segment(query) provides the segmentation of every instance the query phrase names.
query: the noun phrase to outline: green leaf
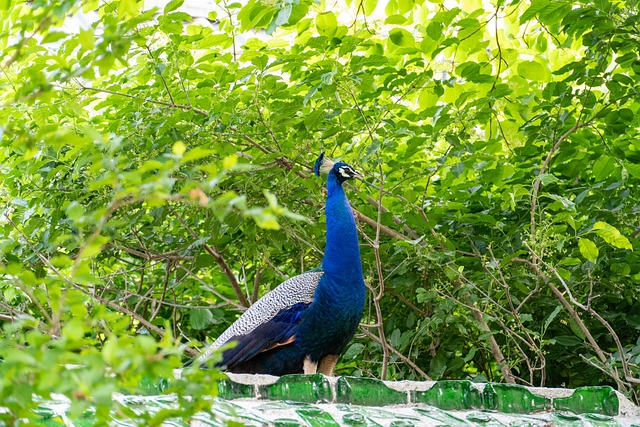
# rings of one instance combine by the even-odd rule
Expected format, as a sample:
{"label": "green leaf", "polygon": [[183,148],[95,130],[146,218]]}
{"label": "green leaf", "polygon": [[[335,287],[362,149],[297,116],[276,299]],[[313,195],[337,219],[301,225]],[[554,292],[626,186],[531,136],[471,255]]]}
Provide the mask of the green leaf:
{"label": "green leaf", "polygon": [[261,228],[271,230],[279,230],[280,226],[275,215],[267,213],[262,214],[254,217],[257,225]]}
{"label": "green leaf", "polygon": [[201,146],[198,146],[189,150],[184,155],[181,160],[182,163],[198,160],[210,156],[216,152],[215,150],[206,148]]}
{"label": "green leaf", "polygon": [[95,41],[95,37],[93,29],[87,29],[85,30],[80,30],[79,34],[78,35],[78,39],[81,45],[85,50],[89,50],[93,48],[94,46]]}
{"label": "green leaf", "polygon": [[192,328],[196,330],[202,330],[206,328],[213,323],[213,316],[212,312],[208,309],[200,308],[190,309],[189,316],[190,323]]}
{"label": "green leaf", "polygon": [[184,1],[185,0],[173,0],[168,3],[167,4],[164,9],[163,14],[166,14],[177,9],[183,5]]}
{"label": "green leaf", "polygon": [[567,211],[575,212],[576,208],[574,203],[565,197],[559,195],[553,194],[546,194],[545,196],[552,199],[556,201],[558,205],[562,207],[562,209],[569,210]]}
{"label": "green leaf", "polygon": [[271,21],[277,10],[273,6],[269,6],[255,0],[250,0],[241,10],[238,15],[241,23],[241,28],[245,31],[260,28],[265,28]]}
{"label": "green leaf", "polygon": [[118,18],[124,20],[139,13],[139,6],[137,0],[119,0],[117,3],[117,10]]}
{"label": "green leaf", "polygon": [[562,306],[559,305],[552,311],[545,321],[543,330],[547,330],[550,325],[556,317],[558,313],[562,310]]}
{"label": "green leaf", "polygon": [[566,347],[572,347],[580,345],[584,342],[578,338],[574,336],[568,336],[564,335],[562,336],[557,336],[549,340],[552,344],[557,344]]}
{"label": "green leaf", "polygon": [[444,27],[442,23],[437,21],[431,21],[427,27],[426,31],[428,36],[432,39],[432,40],[437,41],[442,37]]}
{"label": "green leaf", "polygon": [[172,151],[176,156],[181,157],[183,156],[186,150],[186,146],[183,141],[178,141],[174,143],[172,147]]}
{"label": "green leaf", "polygon": [[53,43],[65,38],[69,36],[69,34],[62,32],[50,32],[45,35],[41,42],[42,44]]}
{"label": "green leaf", "polygon": [[285,24],[288,23],[290,17],[292,12],[292,5],[290,4],[286,4],[278,13],[276,16],[275,20],[275,24],[276,26],[280,26]]}
{"label": "green leaf", "polygon": [[625,167],[630,174],[634,177],[640,179],[640,164],[635,164],[627,162],[625,162]]}
{"label": "green leaf", "polygon": [[435,379],[439,379],[446,372],[447,366],[447,359],[439,353],[431,359],[430,366],[430,370],[429,375]]}
{"label": "green leaf", "polygon": [[599,254],[599,250],[594,242],[586,238],[580,238],[578,242],[579,249],[582,256],[594,264]]}
{"label": "green leaf", "polygon": [[62,329],[62,335],[66,340],[73,341],[77,341],[82,339],[85,332],[83,322],[79,319],[73,319],[66,324]]}
{"label": "green leaf", "polygon": [[583,341],[586,339],[586,334],[574,319],[570,319],[569,322],[570,329],[572,330],[577,337]]}
{"label": "green leaf", "polygon": [[551,174],[542,174],[538,176],[538,178],[544,186],[545,185],[546,185],[559,182],[560,181],[555,175]]}
{"label": "green leaf", "polygon": [[633,250],[633,247],[627,237],[621,234],[618,229],[605,222],[599,221],[594,224],[592,230],[594,231],[608,243],[615,247],[624,249]]}
{"label": "green leaf", "polygon": [[65,210],[67,216],[75,222],[79,220],[84,216],[85,212],[85,211],[82,205],[76,201],[71,201]]}
{"label": "green leaf", "polygon": [[225,34],[212,34],[214,35],[209,35],[203,38],[199,41],[198,47],[203,49],[204,48],[216,47],[225,48],[232,46],[233,40],[229,35]]}
{"label": "green leaf", "polygon": [[597,159],[594,163],[593,167],[593,171],[594,177],[596,181],[602,181],[609,177],[613,170],[616,164],[615,160],[609,156],[603,155]]}
{"label": "green leaf", "polygon": [[358,343],[353,343],[353,344],[349,346],[342,356],[345,360],[349,360],[357,358],[363,351],[365,348],[364,344]]}
{"label": "green leaf", "polygon": [[265,189],[263,193],[268,202],[270,208],[274,209],[278,208],[278,203],[276,195],[266,190]]}
{"label": "green leaf", "polygon": [[378,0],[363,0],[363,9],[366,17],[367,16],[371,16],[371,15],[375,10],[377,6],[378,2]]}
{"label": "green leaf", "polygon": [[402,28],[393,28],[389,34],[389,38],[393,44],[403,47],[411,47],[415,46],[415,40],[412,34],[406,30]]}
{"label": "green leaf", "polygon": [[107,236],[98,235],[93,238],[89,244],[84,247],[78,255],[79,259],[89,258],[94,256],[98,254],[106,243],[108,243],[109,239]]}
{"label": "green leaf", "polygon": [[421,91],[420,92],[418,100],[419,105],[422,110],[435,106],[439,99],[440,98],[433,88],[426,88]]}
{"label": "green leaf", "polygon": [[324,36],[331,37],[336,33],[337,27],[337,18],[333,12],[326,12],[316,15],[316,26],[319,34]]}
{"label": "green leaf", "polygon": [[522,24],[529,20],[533,18],[550,5],[551,2],[548,0],[534,0],[528,8],[524,12],[520,17],[520,24]]}
{"label": "green leaf", "polygon": [[539,63],[535,61],[524,61],[518,64],[517,69],[519,75],[528,80],[536,82],[544,82],[549,80],[550,76],[550,72],[548,68]]}

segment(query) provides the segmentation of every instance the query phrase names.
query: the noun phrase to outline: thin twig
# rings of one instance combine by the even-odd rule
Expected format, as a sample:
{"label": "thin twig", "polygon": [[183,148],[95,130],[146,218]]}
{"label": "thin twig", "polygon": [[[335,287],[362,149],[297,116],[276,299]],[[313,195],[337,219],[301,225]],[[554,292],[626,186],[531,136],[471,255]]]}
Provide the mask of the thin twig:
{"label": "thin twig", "polygon": [[[176,104],[169,87],[162,73],[156,63],[156,71],[157,73],[160,77],[162,81],[164,87],[169,97],[171,104],[171,106],[175,106]],[[154,63],[156,62],[156,58],[153,55],[149,46],[145,44],[145,46],[144,46]]]}
{"label": "thin twig", "polygon": [[[241,305],[248,308],[250,306],[249,302],[244,294],[236,276],[224,258],[215,246],[211,246],[205,243],[203,246],[206,252],[214,259],[229,281]],[[178,213],[174,211],[176,217],[188,231],[194,239],[199,239],[200,237],[186,222]]]}
{"label": "thin twig", "polygon": [[199,277],[196,273],[189,268],[181,264],[176,265],[183,270],[202,285],[205,289],[211,292],[220,299],[229,305],[234,307],[241,311],[244,311],[248,308],[226,297],[219,292],[212,286]]}
{"label": "thin twig", "polygon": [[[588,312],[586,307],[578,302],[573,296],[570,289],[558,271],[543,260],[529,246],[525,241],[523,244],[535,259],[541,263],[546,268],[550,270],[562,285],[569,300],[563,294],[551,281],[545,282],[556,297],[569,313],[571,317],[576,323],[585,336],[590,345],[595,352],[601,363],[607,365],[607,358],[600,346],[598,345],[593,336],[579,315],[574,309],[571,304],[572,304]],[[619,378],[615,378],[620,391],[627,390]]]}
{"label": "thin twig", "polygon": [[[386,342],[382,312],[380,301],[384,293],[384,278],[380,253],[380,239],[381,229],[382,207],[382,198],[384,186],[384,175],[381,164],[379,166],[379,191],[377,205],[376,237],[371,246],[373,247],[376,263],[376,268],[378,279],[378,286],[377,295],[373,295],[373,301],[376,313],[377,321],[379,325],[378,332],[381,342]],[[383,355],[381,371],[381,379],[386,381],[389,358],[389,352],[387,347],[383,345]]]}
{"label": "thin twig", "polygon": [[136,96],[125,93],[113,91],[105,89],[96,88],[83,85],[80,81],[76,80],[77,84],[84,90],[99,92],[119,96],[151,103],[153,104],[165,106],[194,112],[205,117],[209,117],[208,113],[202,109],[196,108],[190,105],[178,104],[146,98],[142,99]]}
{"label": "thin twig", "polygon": [[363,334],[379,343],[382,347],[386,348],[397,356],[405,363],[421,375],[424,379],[430,381],[434,381],[430,376],[421,369],[412,361],[388,343],[381,341],[378,336],[365,329],[362,329]]}
{"label": "thin twig", "polygon": [[[127,308],[120,305],[113,301],[104,298],[93,293],[88,289],[75,283],[71,278],[63,274],[41,253],[35,249],[24,233],[18,228],[9,217],[5,215],[10,223],[11,222],[34,252],[34,253],[50,270],[64,281],[75,289],[95,299],[101,303],[129,316],[145,326],[148,329],[155,332],[162,337],[165,335],[165,331],[150,322],[141,316]],[[193,355],[197,355],[200,353],[195,349],[186,346],[185,351],[186,352]]]}
{"label": "thin twig", "polygon": [[40,22],[38,26],[33,32],[32,34],[27,37],[21,39],[16,48],[13,55],[5,62],[4,67],[7,68],[15,62],[19,56],[21,52],[23,47],[37,34],[50,22],[50,16],[44,16]]}
{"label": "thin twig", "polygon": [[540,188],[541,182],[540,176],[545,173],[549,165],[554,154],[565,140],[576,131],[589,125],[604,112],[607,108],[616,103],[630,97],[637,95],[636,90],[631,93],[627,93],[619,98],[613,99],[608,102],[588,119],[581,123],[578,121],[557,140],[548,154],[538,173],[538,177],[535,179],[532,194],[530,212],[530,233],[532,241],[535,241],[535,214],[538,198],[538,193]]}

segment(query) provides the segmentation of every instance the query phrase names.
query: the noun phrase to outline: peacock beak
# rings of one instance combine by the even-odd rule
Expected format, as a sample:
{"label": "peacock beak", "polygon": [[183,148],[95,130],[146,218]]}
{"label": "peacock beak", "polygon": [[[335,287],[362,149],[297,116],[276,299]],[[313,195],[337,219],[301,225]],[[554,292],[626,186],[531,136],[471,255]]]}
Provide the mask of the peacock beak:
{"label": "peacock beak", "polygon": [[353,178],[357,178],[362,180],[364,179],[364,175],[358,171],[355,171],[354,169],[354,173]]}

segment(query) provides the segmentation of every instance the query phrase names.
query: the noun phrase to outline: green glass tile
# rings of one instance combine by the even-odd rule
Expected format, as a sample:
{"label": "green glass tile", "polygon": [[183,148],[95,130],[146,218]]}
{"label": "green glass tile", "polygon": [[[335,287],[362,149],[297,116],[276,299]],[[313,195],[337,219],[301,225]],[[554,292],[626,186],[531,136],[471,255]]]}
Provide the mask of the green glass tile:
{"label": "green glass tile", "polygon": [[519,413],[524,414],[547,410],[551,408],[551,403],[550,399],[540,396],[534,394],[523,386],[510,384],[487,384],[484,389],[483,394],[484,409],[493,410],[505,413]]}
{"label": "green glass tile", "polygon": [[223,417],[217,416],[212,416],[208,413],[199,413],[192,417],[192,421],[196,421],[199,423],[196,425],[202,425],[210,427],[228,427],[228,423]]}
{"label": "green glass tile", "polygon": [[63,420],[59,417],[48,417],[46,418],[42,418],[38,420],[31,420],[33,421],[38,425],[44,426],[47,427],[56,427],[65,426],[65,424]]}
{"label": "green glass tile", "polygon": [[584,414],[584,418],[593,426],[614,427],[618,427],[621,425],[611,416],[604,415],[592,413]]}
{"label": "green glass tile", "polygon": [[517,420],[511,421],[509,424],[510,427],[545,427],[550,425],[550,424],[547,418],[541,416],[539,417],[532,416],[520,415]]}
{"label": "green glass tile", "polygon": [[407,396],[405,393],[390,389],[380,380],[369,378],[341,377],[337,380],[336,391],[336,401],[340,403],[349,403],[358,405],[375,406],[380,406],[396,404],[407,404]]}
{"label": "green glass tile", "polygon": [[363,414],[355,413],[349,413],[351,414],[347,414],[343,415],[342,419],[343,423],[347,425],[348,426],[367,426],[367,421]]}
{"label": "green glass tile", "polygon": [[309,407],[310,405],[306,403],[301,403],[289,401],[271,401],[266,403],[263,403],[257,408],[261,411],[285,410],[288,410],[295,406],[305,407]]}
{"label": "green glass tile", "polygon": [[169,386],[169,381],[165,378],[154,378],[144,375],[135,390],[136,394],[145,395],[155,395],[163,393]]}
{"label": "green glass tile", "polygon": [[315,407],[305,407],[305,408],[296,409],[296,413],[311,427],[340,427],[340,424],[327,412]]}
{"label": "green glass tile", "polygon": [[600,422],[608,422],[613,420],[615,419],[611,416],[604,415],[593,413],[589,413],[585,414],[585,418],[586,418]]}
{"label": "green glass tile", "polygon": [[390,423],[390,427],[415,427],[415,424],[409,421],[403,420],[397,420]]}
{"label": "green glass tile", "polygon": [[[348,420],[355,420],[352,422],[364,422],[364,424],[352,424],[358,426],[377,427],[381,427],[388,424],[389,420],[397,420],[402,419],[410,421],[418,421],[421,419],[417,416],[408,415],[381,409],[375,407],[361,406],[356,406],[348,404],[338,404],[334,407],[343,412],[347,412],[347,414],[343,416],[343,421]],[[374,421],[379,419],[381,423]]]}
{"label": "green glass tile", "polygon": [[579,416],[567,414],[556,413],[552,413],[550,417],[553,427],[581,427],[585,425],[584,421]]}
{"label": "green glass tile", "polygon": [[451,427],[468,427],[469,423],[465,420],[454,416],[437,408],[431,407],[421,407],[419,408],[414,408],[414,410],[423,416],[441,422],[443,425]]}
{"label": "green glass tile", "polygon": [[484,413],[473,413],[466,416],[466,420],[476,423],[484,424],[489,422],[494,418],[489,415],[490,414]]}
{"label": "green glass tile", "polygon": [[[466,416],[466,420],[473,426],[492,427],[505,427],[506,425],[498,420],[493,416],[488,413],[482,412],[476,412],[478,413],[473,413]],[[542,425],[540,424],[530,424],[527,422],[523,423],[516,423],[518,424],[510,423],[508,427],[532,427],[536,425]]]}
{"label": "green glass tile", "polygon": [[324,403],[331,402],[333,398],[330,384],[326,377],[322,374],[316,374],[312,375],[288,375],[280,377],[275,383],[259,386],[260,398],[274,400],[287,400],[310,403]]}
{"label": "green glass tile", "polygon": [[162,424],[163,427],[189,427],[189,424],[188,424],[184,421],[177,419],[167,419],[169,420],[164,420]]}
{"label": "green glass tile", "polygon": [[268,425],[269,421],[265,418],[258,415],[252,411],[234,403],[216,397],[215,402],[211,409],[211,412],[213,416],[213,419],[222,418],[239,418],[246,421],[256,422],[260,425]]}
{"label": "green glass tile", "polygon": [[255,389],[254,385],[250,384],[244,384],[232,381],[231,379],[223,379],[218,382],[218,397],[225,399],[248,398],[255,397]]}
{"label": "green glass tile", "polygon": [[73,420],[73,423],[74,427],[90,427],[95,425],[96,421],[94,417],[93,416],[89,417],[83,416],[82,418],[75,420]]}
{"label": "green glass tile", "polygon": [[613,416],[618,415],[619,411],[619,400],[614,390],[610,387],[583,387],[575,390],[571,396],[558,398],[553,399],[553,408],[557,410],[570,411],[577,414],[584,413],[594,413]]}
{"label": "green glass tile", "polygon": [[56,415],[53,410],[49,407],[45,406],[39,406],[32,412],[35,412],[36,416],[37,417],[41,418],[43,420],[49,420],[55,417]]}
{"label": "green glass tile", "polygon": [[277,427],[303,427],[303,426],[299,421],[292,419],[283,418],[279,418],[274,421],[274,426]]}
{"label": "green glass tile", "polygon": [[441,409],[452,410],[477,409],[482,408],[482,397],[478,390],[474,387],[472,382],[468,381],[459,381],[448,380],[436,382],[429,390],[423,391],[411,391],[411,403],[421,403],[437,407]]}

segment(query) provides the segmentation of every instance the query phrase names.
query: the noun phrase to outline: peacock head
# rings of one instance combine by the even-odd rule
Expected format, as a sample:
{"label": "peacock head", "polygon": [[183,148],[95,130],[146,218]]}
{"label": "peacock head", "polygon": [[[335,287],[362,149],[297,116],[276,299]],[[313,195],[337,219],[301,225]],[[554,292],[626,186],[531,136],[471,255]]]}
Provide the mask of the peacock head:
{"label": "peacock head", "polygon": [[340,184],[347,180],[354,178],[358,178],[363,179],[363,175],[357,171],[351,166],[343,162],[334,162],[324,156],[324,151],[319,156],[315,164],[314,169],[315,174],[319,177],[321,172],[325,172],[329,174],[334,174]]}

